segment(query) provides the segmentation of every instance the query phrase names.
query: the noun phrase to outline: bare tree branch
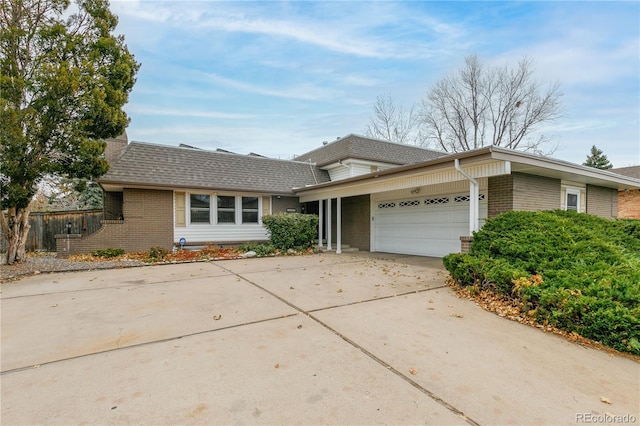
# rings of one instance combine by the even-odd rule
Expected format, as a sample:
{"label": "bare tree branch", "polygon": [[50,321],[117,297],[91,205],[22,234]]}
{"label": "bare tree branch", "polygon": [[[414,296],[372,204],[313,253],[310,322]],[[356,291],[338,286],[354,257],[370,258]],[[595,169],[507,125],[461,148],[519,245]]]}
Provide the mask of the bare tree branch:
{"label": "bare tree branch", "polygon": [[419,117],[427,143],[437,146],[449,152],[459,152],[491,145],[540,153],[542,145],[549,141],[544,135],[532,136],[539,128],[541,124],[555,120],[559,116],[561,95],[559,83],[555,83],[544,89],[540,83],[533,78],[533,61],[524,57],[515,68],[507,66],[487,69],[481,65],[476,55],[466,57],[464,67],[456,73],[446,77],[436,83],[422,101]]}

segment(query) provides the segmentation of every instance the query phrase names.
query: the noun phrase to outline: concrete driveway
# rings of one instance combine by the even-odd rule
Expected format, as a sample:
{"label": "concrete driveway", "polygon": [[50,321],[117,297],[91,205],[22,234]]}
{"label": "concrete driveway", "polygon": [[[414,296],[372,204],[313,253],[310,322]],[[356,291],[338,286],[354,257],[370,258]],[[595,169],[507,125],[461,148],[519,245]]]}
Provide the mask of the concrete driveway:
{"label": "concrete driveway", "polygon": [[640,364],[601,351],[585,348],[534,328],[512,322],[482,310],[472,302],[459,299],[443,284],[446,274],[439,259],[394,255],[358,253],[239,260],[42,275],[2,285],[1,424],[530,424],[639,423]]}

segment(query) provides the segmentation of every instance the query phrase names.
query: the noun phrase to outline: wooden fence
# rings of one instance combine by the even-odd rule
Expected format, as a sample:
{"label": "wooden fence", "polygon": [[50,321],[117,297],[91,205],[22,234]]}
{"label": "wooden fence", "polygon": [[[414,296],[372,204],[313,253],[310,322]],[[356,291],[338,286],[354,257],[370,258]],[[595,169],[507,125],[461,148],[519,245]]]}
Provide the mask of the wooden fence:
{"label": "wooden fence", "polygon": [[[71,222],[71,233],[80,234],[84,236],[89,235],[95,232],[100,228],[103,217],[103,210],[98,210],[65,211],[53,212],[31,212],[29,218],[30,228],[26,246],[26,251],[56,251],[56,246],[55,235],[67,233],[67,223]],[[7,242],[3,234],[0,238],[0,252],[6,252]]]}

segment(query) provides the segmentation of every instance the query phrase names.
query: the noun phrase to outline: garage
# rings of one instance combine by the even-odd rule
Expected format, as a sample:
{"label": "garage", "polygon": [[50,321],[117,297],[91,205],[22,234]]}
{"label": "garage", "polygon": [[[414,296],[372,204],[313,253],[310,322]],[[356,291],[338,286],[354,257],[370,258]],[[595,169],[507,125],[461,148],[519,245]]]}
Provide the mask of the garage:
{"label": "garage", "polygon": [[[469,192],[465,193],[427,196],[404,199],[394,199],[379,201],[375,204],[374,229],[374,243],[375,251],[384,252],[427,256],[442,257],[450,253],[460,252],[460,236],[469,235]],[[479,198],[479,208],[480,226],[487,215],[487,202],[485,193],[480,193]]]}

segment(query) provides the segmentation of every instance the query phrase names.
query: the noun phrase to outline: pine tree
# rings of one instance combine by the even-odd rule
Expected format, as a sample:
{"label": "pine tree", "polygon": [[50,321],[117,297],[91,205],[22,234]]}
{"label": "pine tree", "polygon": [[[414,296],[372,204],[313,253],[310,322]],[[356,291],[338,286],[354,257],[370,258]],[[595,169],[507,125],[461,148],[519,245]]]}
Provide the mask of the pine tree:
{"label": "pine tree", "polygon": [[604,170],[610,170],[613,166],[608,159],[606,155],[604,155],[603,151],[599,149],[594,145],[591,149],[589,156],[588,154],[586,161],[582,164],[585,166],[591,167]]}

